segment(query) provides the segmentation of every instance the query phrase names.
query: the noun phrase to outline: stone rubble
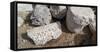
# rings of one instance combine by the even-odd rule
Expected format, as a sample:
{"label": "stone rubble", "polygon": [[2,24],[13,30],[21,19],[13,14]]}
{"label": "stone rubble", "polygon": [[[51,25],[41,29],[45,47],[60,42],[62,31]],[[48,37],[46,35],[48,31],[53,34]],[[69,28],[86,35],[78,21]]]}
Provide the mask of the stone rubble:
{"label": "stone rubble", "polygon": [[[50,5],[51,6],[47,5],[31,4],[18,4],[18,32],[19,32],[18,34],[19,38],[18,36],[19,41],[18,43],[23,45],[20,46],[19,44],[19,47],[23,47],[29,43],[30,43],[30,46],[29,45],[25,47],[35,47],[37,48],[38,46],[42,47],[43,45],[43,47],[47,46],[47,47],[51,46],[51,47],[54,46],[72,46],[79,45],[83,45],[88,44],[91,39],[95,45],[96,43],[96,17],[93,11],[90,7],[73,7],[67,6],[69,7],[64,6]],[[24,37],[24,35],[28,35],[26,37],[27,37],[31,40],[28,40],[27,38],[24,40],[22,36],[22,33]],[[28,18],[30,21],[25,20],[27,16],[28,14],[29,16],[29,18]],[[87,29],[85,30],[84,31],[84,35],[80,33],[84,30],[82,29]],[[61,20],[55,20],[55,18],[58,19],[63,19]],[[35,25],[40,25],[37,27],[33,25]],[[90,27],[90,29],[91,32],[88,32]],[[87,25],[89,25],[89,29],[87,26]],[[66,23],[62,23],[64,22],[66,21]],[[31,44],[34,42],[35,44]],[[66,17],[66,19],[63,18]],[[59,22],[54,22],[57,21]],[[28,23],[23,23],[26,22]],[[29,24],[31,23],[32,25]],[[67,30],[66,28],[67,25]],[[75,33],[70,33],[73,32]],[[30,41],[33,40],[31,41],[34,41],[32,42]],[[90,43],[92,44],[91,41]],[[94,10],[96,10],[95,8]],[[60,23],[61,21],[61,25]],[[95,12],[96,14],[96,11]],[[56,21],[53,21],[54,20]],[[51,45],[52,43],[52,46]]]}

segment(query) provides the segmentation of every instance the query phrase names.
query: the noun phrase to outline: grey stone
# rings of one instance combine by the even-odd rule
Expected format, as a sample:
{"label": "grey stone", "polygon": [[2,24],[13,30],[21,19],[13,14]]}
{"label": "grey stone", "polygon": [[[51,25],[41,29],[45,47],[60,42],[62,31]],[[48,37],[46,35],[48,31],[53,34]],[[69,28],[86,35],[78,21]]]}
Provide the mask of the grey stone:
{"label": "grey stone", "polygon": [[36,5],[33,13],[30,18],[30,20],[31,20],[33,25],[45,25],[50,24],[52,17],[51,19],[51,14],[49,8],[45,5]]}
{"label": "grey stone", "polygon": [[92,44],[96,44],[97,42],[95,41],[97,41],[96,28],[96,18],[92,20],[91,19],[91,23],[89,25],[90,30],[92,34],[91,36]]}
{"label": "grey stone", "polygon": [[27,30],[27,34],[29,37],[29,38],[33,40],[36,45],[43,45],[47,43],[49,41],[53,39],[57,39],[62,33],[61,29],[61,25],[60,22],[56,22],[54,23],[53,23],[46,25],[34,28]]}
{"label": "grey stone", "polygon": [[54,18],[61,19],[66,15],[66,9],[67,11],[66,6],[61,6],[51,5],[50,8],[51,13]]}
{"label": "grey stone", "polygon": [[94,14],[92,9],[88,7],[68,7],[67,15],[66,20],[66,24],[68,28],[71,32],[79,33],[82,32],[82,31],[85,26],[89,25],[91,21],[94,17]]}
{"label": "grey stone", "polygon": [[[96,18],[95,18],[93,19],[92,19],[89,25],[90,30],[94,35],[96,32]],[[94,32],[95,32],[95,33],[94,34]]]}

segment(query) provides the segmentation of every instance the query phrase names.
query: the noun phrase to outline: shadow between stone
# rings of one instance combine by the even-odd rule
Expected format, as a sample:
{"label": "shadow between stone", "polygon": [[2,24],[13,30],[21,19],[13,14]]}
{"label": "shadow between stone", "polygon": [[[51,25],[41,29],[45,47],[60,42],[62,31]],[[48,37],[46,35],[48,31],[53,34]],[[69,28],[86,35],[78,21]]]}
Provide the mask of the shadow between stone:
{"label": "shadow between stone", "polygon": [[30,39],[27,35],[27,33],[24,33],[21,35],[23,39],[28,40],[30,43],[35,44],[32,39]]}

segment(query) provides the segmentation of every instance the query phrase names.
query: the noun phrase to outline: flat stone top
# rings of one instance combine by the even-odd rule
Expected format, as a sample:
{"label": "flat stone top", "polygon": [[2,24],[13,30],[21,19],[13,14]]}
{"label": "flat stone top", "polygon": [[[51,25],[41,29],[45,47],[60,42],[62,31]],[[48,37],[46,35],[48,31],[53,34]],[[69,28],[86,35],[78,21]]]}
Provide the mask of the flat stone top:
{"label": "flat stone top", "polygon": [[[50,24],[38,27],[36,27],[32,29],[28,30],[29,31],[33,31],[37,33],[38,32],[44,31],[52,28],[56,29],[58,28],[61,29],[61,25],[60,22],[56,22],[51,24]],[[58,25],[59,25],[59,26],[58,27]],[[52,29],[52,30],[53,30],[54,29]]]}
{"label": "flat stone top", "polygon": [[75,15],[82,16],[91,16],[91,14],[94,14],[93,10],[91,8],[87,7],[70,7],[71,12],[75,14]]}
{"label": "flat stone top", "polygon": [[37,45],[43,45],[52,39],[56,39],[62,34],[61,27],[59,24],[60,24],[60,22],[56,22],[54,23],[53,23],[46,25],[34,28],[33,28],[29,30],[27,30],[28,33],[27,34],[35,43]]}

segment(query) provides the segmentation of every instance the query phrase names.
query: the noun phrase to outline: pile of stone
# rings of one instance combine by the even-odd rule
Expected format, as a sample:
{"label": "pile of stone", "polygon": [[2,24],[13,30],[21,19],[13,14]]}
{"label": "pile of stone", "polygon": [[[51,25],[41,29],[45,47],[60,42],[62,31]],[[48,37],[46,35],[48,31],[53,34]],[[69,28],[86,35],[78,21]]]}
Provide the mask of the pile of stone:
{"label": "pile of stone", "polygon": [[[29,20],[32,22],[30,22],[32,25],[33,28],[29,29],[27,29],[27,33],[28,37],[34,41],[36,45],[44,45],[49,41],[53,39],[57,39],[62,33],[61,25],[60,21],[58,20],[59,22],[52,22],[53,18],[60,19],[60,20],[65,19],[66,23],[66,25],[65,25],[68,29],[69,31],[75,33],[79,33],[83,31],[84,27],[86,27],[88,24],[91,31],[91,33],[92,31],[94,35],[95,33],[93,32],[96,32],[96,18],[94,13],[92,9],[88,7],[75,7],[71,6],[65,7],[67,6],[50,5],[48,8],[48,5],[43,5],[35,4],[37,5],[27,4],[18,4],[18,27],[21,27],[25,21],[26,20],[26,16],[30,13],[32,14],[30,15]],[[37,27],[33,27],[34,26],[39,26]]]}

